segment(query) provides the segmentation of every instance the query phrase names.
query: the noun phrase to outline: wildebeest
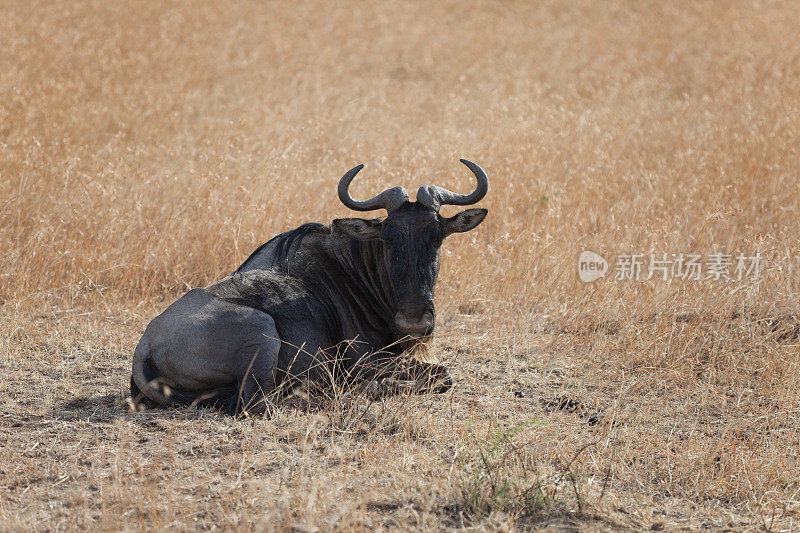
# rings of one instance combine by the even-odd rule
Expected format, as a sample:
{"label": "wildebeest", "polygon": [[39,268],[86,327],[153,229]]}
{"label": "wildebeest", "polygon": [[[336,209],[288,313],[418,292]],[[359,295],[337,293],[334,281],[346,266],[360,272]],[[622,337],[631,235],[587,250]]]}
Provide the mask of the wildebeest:
{"label": "wildebeest", "polygon": [[487,209],[468,209],[446,219],[439,212],[441,205],[471,205],[482,199],[488,191],[488,176],[477,164],[461,159],[478,180],[474,192],[460,195],[436,186],[421,186],[413,203],[403,186],[391,188],[366,201],[355,201],[348,192],[350,184],[363,165],[351,169],[340,180],[337,194],[344,205],[355,211],[387,210],[385,219],[336,218],[329,227],[315,222],[281,234],[261,246],[231,275],[203,289],[192,289],[150,322],[135,350],[130,391],[135,404],[215,406],[229,413],[265,411],[272,396],[292,389],[304,379],[322,388],[338,382],[351,384],[388,378],[425,384],[416,389],[444,392],[453,385],[446,368],[407,357],[408,349],[432,337],[435,325],[434,288],[439,269],[441,244],[445,236],[474,229],[487,215]]}

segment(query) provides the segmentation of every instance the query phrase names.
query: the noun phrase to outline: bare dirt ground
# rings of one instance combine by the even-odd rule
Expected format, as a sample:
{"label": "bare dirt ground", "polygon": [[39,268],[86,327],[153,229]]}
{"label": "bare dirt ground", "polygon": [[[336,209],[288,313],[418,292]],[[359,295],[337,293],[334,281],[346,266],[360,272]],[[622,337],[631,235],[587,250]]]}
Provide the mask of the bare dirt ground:
{"label": "bare dirt ground", "polygon": [[[800,526],[800,48],[800,8],[791,2],[584,2],[368,3],[3,3],[0,20],[0,530],[529,530],[798,530]],[[489,218],[475,231],[446,241],[437,293],[438,333],[431,354],[451,367],[458,386],[443,396],[291,398],[269,418],[233,419],[204,409],[131,411],[126,399],[132,351],[147,322],[181,293],[229,274],[255,247],[282,230],[347,214],[334,195],[337,179],[357,162],[368,164],[353,189],[358,197],[397,183],[411,190],[427,182],[465,191],[471,180],[458,157],[479,162],[490,173]],[[760,275],[726,280],[666,278],[614,279],[617,259],[636,254],[760,255]],[[583,284],[576,271],[580,252],[596,251],[611,264],[606,278]]]}

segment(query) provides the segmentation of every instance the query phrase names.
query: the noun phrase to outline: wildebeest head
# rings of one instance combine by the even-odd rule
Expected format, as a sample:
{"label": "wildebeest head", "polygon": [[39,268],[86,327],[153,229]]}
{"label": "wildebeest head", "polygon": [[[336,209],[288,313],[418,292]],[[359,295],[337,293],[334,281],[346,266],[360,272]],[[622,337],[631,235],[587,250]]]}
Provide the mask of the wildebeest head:
{"label": "wildebeest head", "polygon": [[434,285],[439,271],[439,251],[444,238],[454,233],[469,231],[481,223],[487,213],[487,209],[468,209],[448,218],[441,216],[439,210],[441,205],[471,205],[482,199],[488,190],[488,176],[479,166],[464,159],[460,161],[472,171],[477,180],[477,188],[470,194],[458,194],[436,186],[423,186],[418,190],[416,202],[410,202],[408,192],[402,187],[391,188],[368,200],[356,202],[348,192],[349,184],[364,165],[359,165],[346,173],[340,181],[338,189],[339,198],[345,206],[358,211],[387,209],[386,219],[371,219],[351,218],[334,220],[332,226],[335,230],[360,240],[379,239],[383,242],[384,255],[394,300],[394,324],[400,335],[423,336],[432,334],[435,323],[435,312],[433,300]]}

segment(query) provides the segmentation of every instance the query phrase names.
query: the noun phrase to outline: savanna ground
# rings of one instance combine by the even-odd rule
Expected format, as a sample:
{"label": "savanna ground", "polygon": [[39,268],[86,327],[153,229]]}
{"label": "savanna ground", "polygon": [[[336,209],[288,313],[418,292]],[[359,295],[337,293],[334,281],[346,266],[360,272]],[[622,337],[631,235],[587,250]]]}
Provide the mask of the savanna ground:
{"label": "savanna ground", "polygon": [[[293,529],[304,531],[398,529],[800,529],[800,187],[800,7],[794,2],[653,2],[303,3],[7,2],[0,14],[0,530]],[[466,192],[473,183],[459,156],[481,163],[490,175],[489,218],[475,231],[446,241],[437,296],[439,324],[432,355],[451,366],[458,386],[445,396],[309,399],[299,395],[266,419],[234,419],[201,409],[130,412],[126,399],[132,350],[148,321],[181,293],[229,274],[255,247],[281,230],[349,214],[334,196],[337,180],[349,167],[367,163],[352,190],[359,198],[391,185],[438,184]],[[615,280],[615,257],[648,253],[762,255],[760,276],[727,281],[667,279]],[[583,284],[575,266],[582,250],[597,251],[612,263],[605,279]]]}

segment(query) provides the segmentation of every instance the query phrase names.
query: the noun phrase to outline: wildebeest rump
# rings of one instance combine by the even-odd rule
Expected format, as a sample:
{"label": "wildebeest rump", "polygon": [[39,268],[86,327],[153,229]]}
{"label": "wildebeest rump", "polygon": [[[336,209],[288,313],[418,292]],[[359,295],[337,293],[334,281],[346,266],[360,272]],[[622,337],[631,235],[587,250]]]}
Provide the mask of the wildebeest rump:
{"label": "wildebeest rump", "polygon": [[340,179],[339,197],[346,206],[359,211],[387,209],[386,219],[337,218],[330,226],[309,223],[279,235],[260,247],[230,276],[203,289],[193,289],[152,320],[135,350],[130,391],[135,402],[145,400],[158,405],[212,405],[232,414],[240,411],[263,412],[272,396],[305,380],[318,386],[391,378],[425,383],[418,390],[446,391],[453,384],[445,367],[426,363],[403,355],[414,345],[432,337],[435,325],[434,290],[443,239],[453,233],[471,230],[485,218],[486,209],[468,209],[446,219],[438,211],[443,204],[466,205],[477,203],[488,191],[488,179],[482,169],[470,161],[460,160],[476,175],[477,187],[471,194],[456,194],[436,186],[421,186],[413,203],[403,187],[393,187],[367,201],[355,201],[348,192],[349,185],[363,165],[354,168]]}

